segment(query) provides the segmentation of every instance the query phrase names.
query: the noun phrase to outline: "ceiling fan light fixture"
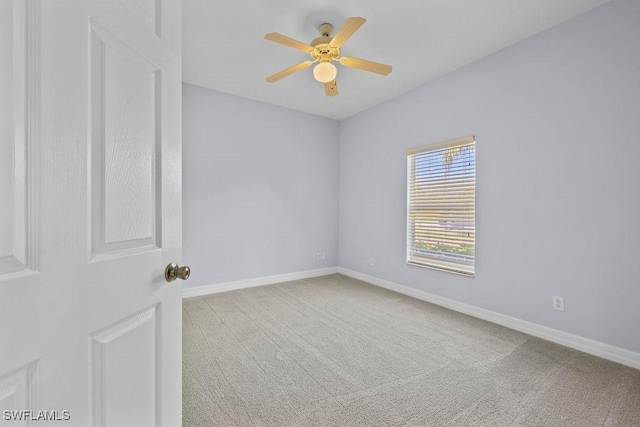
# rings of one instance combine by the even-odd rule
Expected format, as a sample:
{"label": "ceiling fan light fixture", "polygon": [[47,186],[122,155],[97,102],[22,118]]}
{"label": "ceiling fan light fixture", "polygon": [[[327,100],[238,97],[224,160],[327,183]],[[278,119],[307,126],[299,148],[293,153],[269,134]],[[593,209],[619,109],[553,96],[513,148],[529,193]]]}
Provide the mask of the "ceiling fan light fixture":
{"label": "ceiling fan light fixture", "polygon": [[318,81],[322,83],[327,83],[335,80],[337,73],[337,68],[330,62],[322,62],[315,66],[313,70],[314,78]]}

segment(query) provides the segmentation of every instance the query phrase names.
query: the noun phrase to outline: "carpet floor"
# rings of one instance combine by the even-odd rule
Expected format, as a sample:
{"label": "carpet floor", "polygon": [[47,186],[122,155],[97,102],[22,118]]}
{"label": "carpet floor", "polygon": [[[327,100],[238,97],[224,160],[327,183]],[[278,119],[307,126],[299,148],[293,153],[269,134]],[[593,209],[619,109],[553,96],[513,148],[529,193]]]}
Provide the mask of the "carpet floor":
{"label": "carpet floor", "polygon": [[211,426],[640,426],[640,371],[337,274],[333,275],[186,299],[183,304],[183,426]]}

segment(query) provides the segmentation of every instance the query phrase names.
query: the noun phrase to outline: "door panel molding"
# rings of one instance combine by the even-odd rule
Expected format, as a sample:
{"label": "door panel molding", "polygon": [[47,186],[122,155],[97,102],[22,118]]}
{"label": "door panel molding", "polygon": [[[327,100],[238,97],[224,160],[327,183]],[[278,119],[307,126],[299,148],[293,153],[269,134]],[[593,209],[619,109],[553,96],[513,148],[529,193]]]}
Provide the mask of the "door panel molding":
{"label": "door panel molding", "polygon": [[161,37],[161,8],[160,10],[161,3],[157,0],[120,0],[132,13],[135,16],[155,32],[158,37]]}
{"label": "door panel molding", "polygon": [[96,22],[90,19],[90,66],[91,72],[90,95],[90,118],[91,140],[89,152],[91,168],[89,190],[93,192],[90,227],[92,243],[89,259],[94,261],[121,255],[161,248],[161,218],[159,166],[160,131],[159,126],[161,78],[159,67]]}
{"label": "door panel molding", "polygon": [[[161,330],[160,315],[160,303],[123,319],[90,335],[92,384],[91,388],[93,425],[97,427],[111,425],[119,425],[124,422],[129,425],[159,425],[161,400],[160,389],[161,362],[160,357],[161,352],[160,343]],[[139,392],[137,396],[128,396],[127,392],[133,390]],[[147,389],[143,396],[139,395],[141,387]],[[129,355],[135,354],[135,360]],[[135,406],[131,406],[131,401],[135,402]],[[123,417],[118,420],[113,417]],[[122,357],[124,353],[129,357]]]}
{"label": "door panel molding", "polygon": [[36,148],[39,137],[40,73],[40,0],[15,0],[2,3],[2,8],[11,10],[2,10],[2,19],[7,21],[0,24],[0,53],[2,57],[10,59],[2,65],[11,68],[5,72],[10,78],[2,81],[0,88],[0,97],[9,101],[3,103],[0,115],[0,187],[0,197],[9,208],[0,213],[0,282],[37,272],[38,202],[37,193],[38,173]]}
{"label": "door panel molding", "polygon": [[[31,410],[34,414],[38,411],[37,392],[37,369],[38,359],[31,362],[0,376],[0,407],[7,410]],[[30,419],[25,419],[25,426],[35,426],[35,421]]]}

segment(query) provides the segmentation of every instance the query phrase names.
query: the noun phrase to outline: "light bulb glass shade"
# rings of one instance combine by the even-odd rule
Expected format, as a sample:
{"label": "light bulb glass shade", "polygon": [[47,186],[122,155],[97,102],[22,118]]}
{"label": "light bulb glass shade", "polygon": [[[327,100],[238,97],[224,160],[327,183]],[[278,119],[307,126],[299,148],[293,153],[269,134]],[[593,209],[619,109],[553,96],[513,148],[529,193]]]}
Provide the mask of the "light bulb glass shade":
{"label": "light bulb glass shade", "polygon": [[313,70],[314,78],[321,83],[325,83],[333,81],[336,77],[337,73],[336,67],[330,62],[322,62],[315,66]]}

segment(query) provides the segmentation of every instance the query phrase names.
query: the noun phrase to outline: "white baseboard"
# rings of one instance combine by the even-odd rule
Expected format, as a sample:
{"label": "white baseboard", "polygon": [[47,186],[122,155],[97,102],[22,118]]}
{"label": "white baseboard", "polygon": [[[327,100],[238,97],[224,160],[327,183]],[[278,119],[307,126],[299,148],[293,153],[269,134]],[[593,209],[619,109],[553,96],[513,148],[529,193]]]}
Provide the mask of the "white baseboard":
{"label": "white baseboard", "polygon": [[341,274],[367,282],[371,284],[385,288],[462,313],[488,321],[559,344],[640,370],[640,353],[635,352],[572,334],[495,312],[453,300],[372,276],[340,267],[336,271]]}
{"label": "white baseboard", "polygon": [[182,293],[182,298],[186,298],[235,290],[272,284],[303,279],[308,278],[322,276],[337,273],[339,267],[331,267],[319,269],[311,270],[268,276],[248,279],[200,286],[183,288]]}

